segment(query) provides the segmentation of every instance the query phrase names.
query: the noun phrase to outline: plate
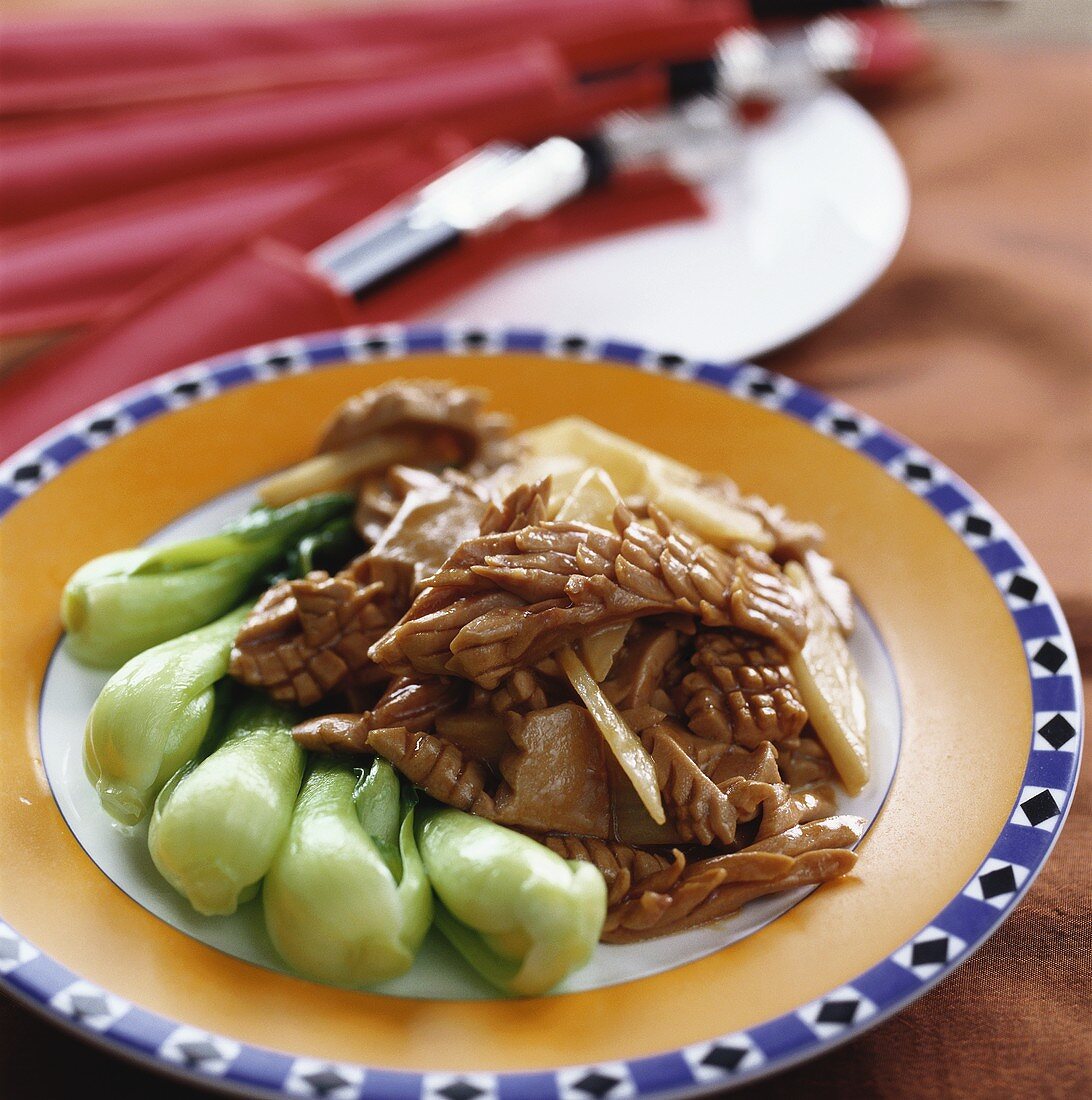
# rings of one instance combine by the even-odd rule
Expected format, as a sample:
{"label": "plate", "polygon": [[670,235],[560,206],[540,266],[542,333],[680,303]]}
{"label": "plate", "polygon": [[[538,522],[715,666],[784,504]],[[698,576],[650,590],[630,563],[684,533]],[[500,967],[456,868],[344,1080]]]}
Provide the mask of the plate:
{"label": "plate", "polygon": [[[1076,658],[1058,603],[1036,564],[999,515],[936,460],[854,410],[759,367],[688,359],[621,341],[432,325],[345,330],[259,347],[162,376],[74,418],[0,467],[0,598],[5,609],[0,691],[0,733],[6,742],[0,821],[7,842],[0,851],[0,986],[60,1024],[121,1054],[190,1080],[256,1095],[351,1095],[373,1100],[614,1100],[715,1091],[771,1072],[851,1038],[921,994],[963,960],[1003,921],[1048,856],[1071,800],[1083,737]],[[581,979],[572,989],[528,1003],[483,996],[457,986],[358,992],[334,989],[297,978],[196,926],[185,927],[159,903],[131,844],[128,867],[112,863],[76,767],[86,709],[78,669],[65,668],[56,609],[61,588],[74,568],[99,552],[203,528],[246,500],[253,482],[307,454],[323,416],[350,393],[395,377],[437,377],[486,386],[522,427],[576,411],[701,468],[718,469],[827,530],[829,551],[855,589],[866,617],[858,639],[874,717],[877,776],[864,794],[870,824],[853,877],[822,886],[781,910],[727,921],[720,942],[672,937]]]}
{"label": "plate", "polygon": [[[196,913],[185,899],[168,886],[156,870],[147,849],[147,821],[130,833],[114,828],[84,772],[80,731],[110,673],[81,666],[60,646],[53,653],[42,684],[39,709],[39,733],[44,768],[63,818],[90,859],[128,896],[173,927],[239,959],[288,973],[266,935],[260,901],[243,906],[232,918],[211,920]],[[701,957],[754,933],[788,910],[811,891],[805,887],[758,899],[730,922],[636,944],[601,947],[588,965],[570,976],[556,989],[557,994],[593,989],[650,975]],[[889,789],[894,774],[900,741],[900,711],[894,671],[876,627],[862,607],[857,608],[858,627],[849,646],[868,690],[871,707],[872,773],[869,783],[855,797],[842,796],[838,811],[874,820]],[[496,995],[435,932],[429,934],[411,972],[375,987],[382,994],[417,998],[482,999]],[[173,542],[213,534],[256,504],[252,485],[245,485],[196,508],[154,534],[147,544]]]}
{"label": "plate", "polygon": [[613,237],[531,259],[460,294],[430,316],[447,321],[473,318],[496,324],[533,324],[553,330],[623,332],[648,346],[669,348],[691,356],[734,361],[755,358],[798,337],[840,312],[875,282],[891,262],[903,238],[910,209],[909,189],[900,157],[875,119],[848,95],[833,86],[808,99],[791,103],[763,122],[740,132],[738,156],[715,182],[703,187],[711,215],[699,222],[660,226]]}

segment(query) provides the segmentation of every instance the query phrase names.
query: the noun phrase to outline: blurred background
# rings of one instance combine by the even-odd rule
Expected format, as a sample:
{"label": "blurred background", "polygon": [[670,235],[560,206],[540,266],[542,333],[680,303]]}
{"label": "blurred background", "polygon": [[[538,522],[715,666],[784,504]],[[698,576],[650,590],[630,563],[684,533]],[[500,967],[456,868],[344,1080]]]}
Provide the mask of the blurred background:
{"label": "blurred background", "polygon": [[[330,139],[328,159],[304,164],[286,137],[281,161],[239,158],[230,133],[191,156],[193,179],[154,175],[164,133],[110,129],[157,107],[120,104],[109,63],[87,84],[86,50],[127,24],[191,22],[231,80],[254,71],[233,61],[233,38],[217,26],[233,20],[419,9],[425,0],[312,4],[302,0],[147,2],[128,0],[6,0],[0,47],[0,140],[0,460],[71,414],[143,378],[234,347],[354,320],[452,319],[481,325],[522,323],[620,336],[695,358],[751,359],[843,400],[913,440],[974,486],[1016,529],[1056,589],[1087,670],[1092,663],[1092,77],[1092,0],[1024,0],[1013,4],[937,3],[907,15],[862,69],[858,50],[848,72],[799,74],[715,119],[690,120],[682,162],[640,164],[641,171],[503,231],[356,302],[295,295],[292,312],[245,299],[256,284],[254,241],[274,231],[296,251],[312,249],[432,176],[475,145],[432,132],[455,72],[442,48],[423,69],[440,94],[420,119],[398,117],[395,136],[415,149],[410,158],[370,144],[362,165],[351,135]],[[1087,1022],[1092,945],[1087,854],[1092,848],[1092,810],[1087,776],[1055,854],[1024,902],[988,944],[929,995],[847,1047],[736,1095],[753,1100],[805,1089],[810,1097],[1079,1096],[1092,1090]],[[68,1095],[95,1079],[110,1097],[184,1097],[197,1093],[104,1055],[0,997],[0,1091],[29,1098]],[[369,206],[337,222],[330,198],[357,187],[361,171],[370,181]],[[217,134],[215,117],[198,113],[174,129],[172,141]],[[525,132],[509,118],[479,133],[541,139],[557,118]],[[516,114],[525,119],[544,69],[528,56],[526,94]],[[306,209],[306,231],[277,219]],[[328,44],[314,56],[317,72],[334,63]],[[283,137],[293,122],[287,115],[267,122]],[[578,123],[582,134],[600,121],[593,111]],[[740,80],[755,53],[739,50]],[[489,79],[508,80],[502,63]]]}
{"label": "blurred background", "polygon": [[[1092,41],[1092,7],[1087,0],[1021,0],[1001,16],[969,7],[962,10],[927,13],[921,17],[927,25],[946,34],[963,34],[978,38],[1052,40],[1076,43]],[[129,0],[6,0],[5,10],[13,15],[27,14],[36,17],[64,17],[77,14],[97,14],[105,12],[138,12],[142,15],[161,14],[166,15],[191,11],[259,11],[348,8],[367,6],[368,0],[328,0],[321,4],[301,4],[299,0],[240,0],[227,6],[220,0],[188,0],[184,4],[169,0],[142,4]],[[385,0],[385,6],[412,5],[417,0]]]}
{"label": "blurred background", "polygon": [[1092,41],[1092,6],[1085,0],[1026,0],[1014,6],[1000,19],[971,9],[928,14],[924,17],[926,24],[946,34],[960,34],[976,38],[1052,41],[1077,44]]}
{"label": "blurred background", "polygon": [[[1092,10],[1086,0],[1023,0],[999,21],[994,15],[968,9],[960,12],[933,13],[925,17],[928,24],[952,33],[1061,39],[1068,41],[1088,41],[1092,33]],[[6,0],[5,9],[12,14],[26,13],[35,15],[95,14],[110,11],[138,11],[144,15],[206,10],[258,11],[361,7],[359,0],[329,0],[322,4],[302,4],[297,0],[240,0],[228,6],[220,0],[187,0],[186,4],[167,0],[152,4],[139,4],[129,0]],[[386,0],[386,6],[414,4],[415,0]]]}

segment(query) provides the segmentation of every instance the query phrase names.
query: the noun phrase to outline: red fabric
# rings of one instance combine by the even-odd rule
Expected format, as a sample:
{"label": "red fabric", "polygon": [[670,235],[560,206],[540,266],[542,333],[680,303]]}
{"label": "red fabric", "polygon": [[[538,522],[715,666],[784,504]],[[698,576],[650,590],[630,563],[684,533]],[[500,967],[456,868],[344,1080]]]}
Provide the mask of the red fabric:
{"label": "red fabric", "polygon": [[19,23],[11,20],[0,42],[0,68],[8,79],[28,79],[60,71],[71,73],[151,71],[180,64],[282,58],[305,53],[320,55],[347,47],[430,41],[444,43],[469,35],[481,40],[493,35],[524,38],[529,32],[554,37],[566,34],[580,39],[596,28],[668,21],[695,10],[732,15],[746,9],[738,0],[704,0],[695,6],[684,0],[498,0],[443,0],[437,3],[326,12],[205,15],[170,18],[92,19]]}
{"label": "red fabric", "polygon": [[7,140],[4,175],[0,181],[0,207],[8,224],[106,197],[132,192],[184,176],[246,163],[339,140],[362,139],[412,126],[438,126],[470,118],[478,126],[562,100],[569,85],[568,74],[556,52],[547,43],[529,43],[477,59],[471,68],[459,60],[410,77],[398,76],[366,86],[305,89],[220,103],[149,110],[95,124]]}
{"label": "red fabric", "polygon": [[153,278],[132,301],[76,341],[36,360],[32,369],[20,371],[0,386],[0,435],[3,457],[97,400],[171,369],[243,346],[342,325],[406,318],[523,254],[667,220],[701,215],[702,207],[688,187],[658,174],[634,175],[534,222],[518,224],[499,234],[469,241],[360,305],[340,296],[308,268],[306,252],[449,164],[449,148],[441,145],[414,152],[393,150],[384,172],[373,158],[267,232],[248,241],[182,261]]}
{"label": "red fabric", "polygon": [[89,112],[179,101],[202,100],[309,85],[349,82],[364,83],[418,72],[456,56],[477,54],[490,47],[504,47],[505,40],[476,39],[469,41],[400,43],[372,43],[350,46],[342,44],[320,52],[299,52],[248,59],[230,56],[168,62],[149,69],[142,64],[132,68],[71,66],[58,73],[47,66],[48,54],[22,59],[25,72],[5,75],[3,101],[0,109],[6,117],[66,112],[71,119]]}
{"label": "red fabric", "polygon": [[283,215],[327,188],[333,169],[310,169],[288,173],[264,172],[262,177],[228,182],[218,176],[180,194],[155,195],[152,202],[128,202],[120,209],[106,212],[95,206],[42,232],[0,235],[0,336],[86,325],[163,267],[194,248],[222,247]]}
{"label": "red fabric", "polygon": [[[26,226],[0,232],[0,336],[84,325],[101,318],[104,308],[115,308],[146,280],[186,254],[216,250],[258,232],[329,191],[344,178],[363,181],[360,203],[367,206],[372,178],[382,179],[393,159],[407,156],[407,142],[386,140],[363,147],[358,143],[344,143],[254,166],[208,174],[110,202],[87,206]],[[445,132],[431,140],[451,161],[468,151],[472,143],[458,134]],[[412,173],[404,178],[405,187],[418,181]]]}
{"label": "red fabric", "polygon": [[[605,71],[652,60],[708,55],[717,36],[745,21],[742,3],[716,3],[694,7],[645,3],[626,11],[624,24],[610,7],[582,4],[574,11],[552,4],[545,18],[484,29],[467,19],[442,36],[433,32],[378,42],[368,32],[369,12],[342,21],[342,34],[331,41],[316,40],[314,25],[297,22],[278,26],[279,37],[261,36],[240,53],[217,34],[205,34],[201,52],[194,56],[172,49],[171,31],[153,38],[147,55],[121,50],[120,55],[100,56],[95,37],[59,69],[53,44],[42,28],[15,28],[15,40],[0,43],[0,66],[6,64],[0,113],[7,117],[62,112],[85,117],[87,112],[332,83],[366,84],[393,76],[418,74],[458,56],[471,64],[475,55],[500,49],[526,39],[529,32],[549,38],[575,70],[590,72]],[[63,56],[69,44],[65,35],[61,42]]]}
{"label": "red fabric", "polygon": [[862,34],[862,48],[852,80],[854,84],[883,85],[903,77],[921,67],[929,56],[928,41],[921,25],[912,17],[903,12],[881,10],[854,13],[852,18]]}
{"label": "red fabric", "polygon": [[[8,227],[0,230],[0,336],[87,324],[185,252],[239,240],[326,186],[329,174],[396,122],[438,118],[435,104],[441,83],[445,110],[457,117],[469,142],[504,136],[523,141],[580,128],[613,108],[652,106],[666,96],[662,59],[707,54],[724,26],[742,21],[740,0],[692,3],[681,0],[646,0],[621,16],[618,5],[552,5],[541,11],[537,0],[508,0],[489,4],[488,30],[511,44],[503,49],[480,37],[473,4],[452,21],[450,7],[383,12],[236,20],[141,21],[129,24],[24,26],[0,42],[5,71],[5,100],[81,106],[56,120],[48,113],[0,122],[13,156],[0,186]],[[862,16],[870,30],[861,77],[888,80],[920,60],[921,37],[898,12]],[[83,109],[97,96],[125,95],[126,80],[165,100],[195,85],[215,103],[111,111],[89,120]],[[583,70],[637,65],[624,76],[565,87],[564,62]],[[512,43],[533,14],[555,37],[551,44]],[[477,94],[495,78],[509,95],[478,111]],[[229,89],[251,80],[281,89],[254,96],[229,96]],[[424,99],[401,94],[417,83],[422,66],[432,72]],[[506,72],[507,48],[523,75]],[[556,78],[559,85],[542,95],[541,83]],[[461,74],[452,95],[447,95],[452,72]],[[309,81],[326,82],[323,87],[291,87]]]}
{"label": "red fabric", "polygon": [[[258,163],[203,174],[96,203],[82,203],[68,211],[0,231],[0,337],[86,324],[114,306],[163,267],[195,249],[216,248],[244,238],[332,185],[340,174],[375,156],[381,163],[391,139],[386,134],[371,142],[344,141]],[[506,117],[499,112],[462,120],[461,133],[445,131],[452,159],[473,145],[499,137],[532,142],[556,132],[576,133],[592,125],[601,116],[623,106],[647,105],[663,99],[663,74],[648,70],[569,91],[561,101],[545,98],[529,106],[522,103]]]}

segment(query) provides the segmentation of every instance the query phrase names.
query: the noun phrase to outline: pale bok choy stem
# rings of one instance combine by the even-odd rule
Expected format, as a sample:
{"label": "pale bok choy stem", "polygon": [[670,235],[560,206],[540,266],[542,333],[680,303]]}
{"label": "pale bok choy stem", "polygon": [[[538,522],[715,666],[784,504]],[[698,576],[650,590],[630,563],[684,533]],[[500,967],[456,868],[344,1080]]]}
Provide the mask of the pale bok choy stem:
{"label": "pale bok choy stem", "polygon": [[84,749],[85,769],[107,811],[123,824],[134,825],[144,817],[161,788],[182,766],[196,756],[209,731],[215,706],[215,686],[226,674],[233,641],[250,608],[247,604],[210,624],[152,648],[131,659],[109,679],[93,705],[85,728]]}
{"label": "pale bok choy stem", "polygon": [[153,861],[163,877],[203,915],[228,915],[255,893],[289,827],[306,764],[306,751],[291,737],[295,714],[260,696],[250,696],[231,710],[222,741],[202,761],[185,765],[158,794],[150,821],[148,843]]}
{"label": "pale bok choy stem", "polygon": [[414,811],[400,805],[400,781],[389,763],[377,758],[362,782],[358,771],[327,757],[315,757],[305,779],[287,833],[263,882],[262,899],[266,927],[277,951],[290,966],[304,976],[344,987],[362,987],[398,976],[410,968],[432,921],[432,895],[414,839]]}
{"label": "pale bok choy stem", "polygon": [[115,668],[144,650],[213,621],[239,603],[255,581],[302,537],[352,510],[352,498],[342,493],[311,497],[281,509],[258,508],[216,535],[166,546],[124,550],[97,557],[77,570],[66,584],[61,601],[61,619],[67,632],[66,649],[80,662],[97,667]]}
{"label": "pale bok choy stem", "polygon": [[480,817],[446,807],[422,807],[418,808],[417,842],[429,879],[440,903],[437,907],[437,926],[453,946],[483,978],[505,992],[526,997],[544,994],[590,959],[601,933],[607,910],[606,884],[600,872],[589,863],[565,860],[535,840]]}

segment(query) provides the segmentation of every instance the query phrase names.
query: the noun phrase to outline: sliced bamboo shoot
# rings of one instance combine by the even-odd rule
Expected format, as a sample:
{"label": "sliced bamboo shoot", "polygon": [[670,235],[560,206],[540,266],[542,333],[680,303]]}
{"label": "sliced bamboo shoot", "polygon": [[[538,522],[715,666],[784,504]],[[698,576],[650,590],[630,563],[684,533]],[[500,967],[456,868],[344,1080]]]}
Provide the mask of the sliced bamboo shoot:
{"label": "sliced bamboo shoot", "polygon": [[571,646],[566,645],[557,651],[558,660],[574,688],[598,726],[613,755],[629,779],[653,821],[662,825],[666,820],[652,758],[637,736],[626,724],[619,713],[604,695],[591,674]]}
{"label": "sliced bamboo shoot", "polygon": [[489,479],[493,485],[498,496],[503,497],[521,485],[536,483],[549,475],[551,481],[551,491],[548,511],[552,519],[568,494],[587,469],[587,463],[575,456],[563,454],[550,455],[527,452],[511,467],[503,467]]}
{"label": "sliced bamboo shoot", "polygon": [[[608,473],[600,467],[593,467],[586,470],[561,504],[556,516],[556,520],[582,522],[614,532],[613,515],[623,500]],[[604,628],[581,640],[578,647],[580,657],[596,682],[602,682],[609,673],[614,660],[626,637],[630,624],[623,623]]]}
{"label": "sliced bamboo shoot", "polygon": [[701,538],[717,546],[726,546],[739,541],[745,541],[765,551],[773,550],[774,539],[757,515],[732,505],[692,486],[673,481],[660,471],[650,470],[649,477],[642,493],[671,519],[679,521]]}
{"label": "sliced bamboo shoot", "polygon": [[602,683],[610,672],[616,657],[623,645],[630,629],[631,623],[621,623],[600,629],[579,642],[579,654],[589,672],[597,683]]}
{"label": "sliced bamboo shoot", "polygon": [[608,760],[608,771],[611,800],[612,830],[614,838],[623,844],[640,846],[649,845],[677,845],[683,843],[678,827],[673,823],[658,824],[652,819],[629,778],[613,758]]}
{"label": "sliced bamboo shoot", "polygon": [[585,523],[614,532],[613,516],[618,505],[622,503],[622,498],[608,473],[600,467],[593,467],[586,470],[562,502],[556,516],[556,520],[568,522],[572,521]]}
{"label": "sliced bamboo shoot", "polygon": [[687,466],[602,427],[582,417],[574,416],[558,419],[520,433],[516,440],[527,446],[532,454],[545,456],[568,455],[582,459],[584,468],[598,466],[605,470],[624,497],[641,492],[650,465],[665,469],[678,481],[698,483],[701,475]]}
{"label": "sliced bamboo shoot", "polygon": [[529,450],[528,464],[550,458],[555,462],[562,456],[576,457],[586,467],[600,467],[623,497],[642,496],[659,506],[670,518],[680,521],[702,538],[719,546],[742,540],[766,551],[773,547],[773,538],[756,515],[705,492],[701,488],[702,476],[697,470],[580,417],[566,417],[524,431],[518,438]]}
{"label": "sliced bamboo shoot", "polygon": [[805,569],[795,561],[785,565],[785,574],[805,595],[808,635],[802,650],[789,654],[788,660],[813,726],[832,760],[847,790],[853,795],[862,789],[869,776],[867,709],[859,674],[845,640]]}

